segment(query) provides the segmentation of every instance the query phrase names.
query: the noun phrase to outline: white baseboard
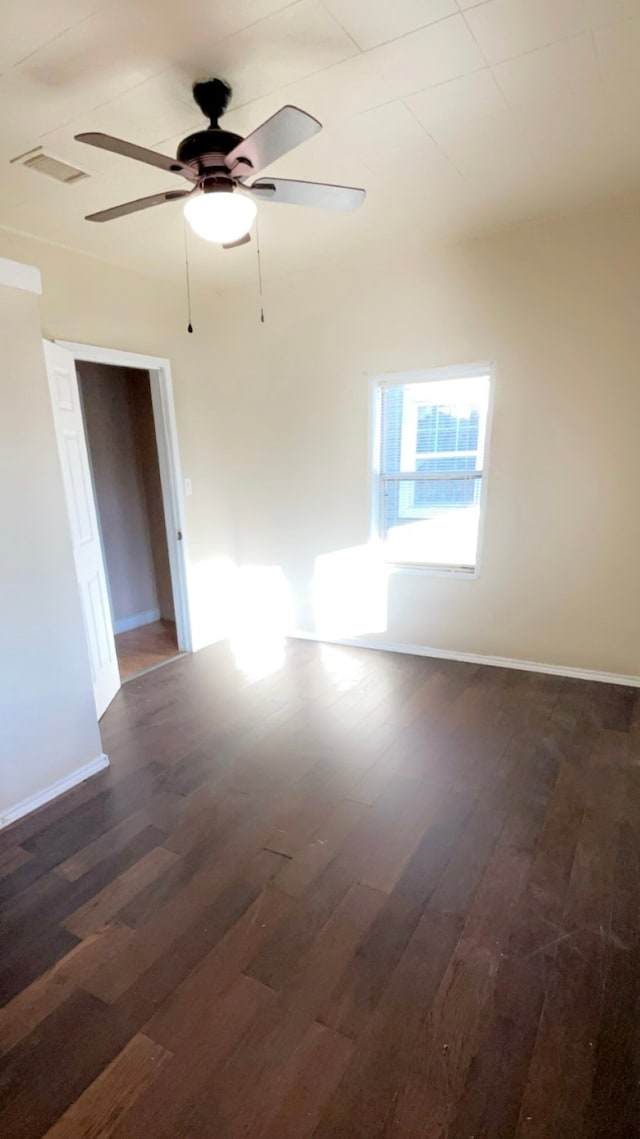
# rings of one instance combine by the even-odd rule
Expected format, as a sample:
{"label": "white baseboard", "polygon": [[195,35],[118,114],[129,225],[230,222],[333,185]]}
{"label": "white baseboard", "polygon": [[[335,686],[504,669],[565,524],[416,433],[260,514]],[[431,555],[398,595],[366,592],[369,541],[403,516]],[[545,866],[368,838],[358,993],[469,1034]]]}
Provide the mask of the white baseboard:
{"label": "white baseboard", "polygon": [[354,638],[344,639],[322,637],[317,634],[299,630],[289,634],[293,638],[346,646],[463,662],[472,664],[506,668],[631,687],[640,687],[640,676],[624,675],[538,662],[438,649],[412,644],[403,644]]}
{"label": "white baseboard", "polygon": [[0,817],[0,830],[11,824],[86,780],[109,766],[109,760],[107,755],[102,753],[94,760],[40,791],[5,811]]}
{"label": "white baseboard", "polygon": [[160,612],[159,608],[155,608],[118,620],[114,620],[113,625],[114,634],[117,634],[137,628],[154,622],[160,620]]}

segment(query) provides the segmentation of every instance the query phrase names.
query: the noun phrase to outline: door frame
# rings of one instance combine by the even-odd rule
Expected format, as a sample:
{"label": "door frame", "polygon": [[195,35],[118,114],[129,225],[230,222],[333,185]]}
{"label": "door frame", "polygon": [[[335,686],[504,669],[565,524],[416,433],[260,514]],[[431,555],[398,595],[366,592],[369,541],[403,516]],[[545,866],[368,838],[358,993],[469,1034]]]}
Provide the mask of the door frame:
{"label": "door frame", "polygon": [[178,650],[185,652],[192,652],[192,633],[188,589],[188,566],[182,480],[170,359],[56,339],[56,344],[70,352],[76,361],[132,368],[147,371],[149,375],[155,429],[175,613]]}

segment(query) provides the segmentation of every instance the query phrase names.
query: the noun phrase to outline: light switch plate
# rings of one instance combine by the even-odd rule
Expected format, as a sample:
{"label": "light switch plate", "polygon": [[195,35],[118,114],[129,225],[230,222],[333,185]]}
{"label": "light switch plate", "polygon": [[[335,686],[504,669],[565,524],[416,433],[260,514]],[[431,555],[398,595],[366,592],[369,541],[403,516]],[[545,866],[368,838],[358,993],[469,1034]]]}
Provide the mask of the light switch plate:
{"label": "light switch plate", "polygon": [[185,478],[184,481],[185,495],[189,497],[192,493],[192,483],[190,478]]}

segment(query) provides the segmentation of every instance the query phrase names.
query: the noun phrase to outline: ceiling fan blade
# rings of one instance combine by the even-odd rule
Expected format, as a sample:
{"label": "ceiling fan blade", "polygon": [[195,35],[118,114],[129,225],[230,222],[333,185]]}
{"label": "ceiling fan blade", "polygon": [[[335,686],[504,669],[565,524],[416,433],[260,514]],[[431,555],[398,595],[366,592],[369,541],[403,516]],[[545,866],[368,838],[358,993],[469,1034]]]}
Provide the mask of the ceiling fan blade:
{"label": "ceiling fan blade", "polygon": [[291,105],[286,105],[257,128],[225,156],[225,164],[238,177],[249,177],[312,137],[322,129],[322,124],[309,114]]}
{"label": "ceiling fan blade", "polygon": [[366,193],[365,189],[302,181],[269,178],[247,187],[256,197],[278,203],[308,206],[337,211],[352,211],[365,201]]}
{"label": "ceiling fan blade", "polygon": [[168,202],[180,199],[190,195],[194,191],[188,190],[174,190],[145,197],[88,215],[85,220],[96,222],[104,222]]}
{"label": "ceiling fan blade", "polygon": [[197,181],[198,175],[192,168],[177,160],[154,151],[100,132],[87,132],[74,136],[77,141],[145,163],[182,176],[193,182]]}
{"label": "ceiling fan blade", "polygon": [[242,237],[234,242],[221,245],[223,249],[231,249],[249,243],[251,240],[250,234],[248,233]]}

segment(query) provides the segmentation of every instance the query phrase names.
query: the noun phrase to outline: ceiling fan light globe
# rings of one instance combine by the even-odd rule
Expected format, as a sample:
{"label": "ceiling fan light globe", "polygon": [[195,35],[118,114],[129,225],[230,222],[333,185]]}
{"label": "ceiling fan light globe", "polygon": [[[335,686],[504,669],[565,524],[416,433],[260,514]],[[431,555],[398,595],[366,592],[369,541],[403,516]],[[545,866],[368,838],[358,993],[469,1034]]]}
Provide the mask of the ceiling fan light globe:
{"label": "ceiling fan light globe", "polygon": [[196,194],[189,198],[184,207],[184,214],[194,232],[204,239],[215,243],[230,244],[245,236],[250,230],[257,212],[256,203],[244,193],[227,190]]}

